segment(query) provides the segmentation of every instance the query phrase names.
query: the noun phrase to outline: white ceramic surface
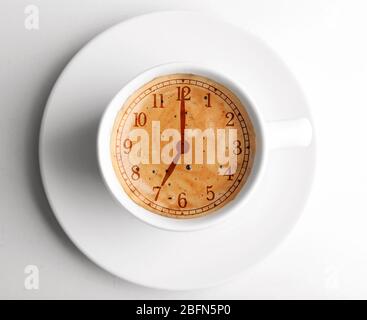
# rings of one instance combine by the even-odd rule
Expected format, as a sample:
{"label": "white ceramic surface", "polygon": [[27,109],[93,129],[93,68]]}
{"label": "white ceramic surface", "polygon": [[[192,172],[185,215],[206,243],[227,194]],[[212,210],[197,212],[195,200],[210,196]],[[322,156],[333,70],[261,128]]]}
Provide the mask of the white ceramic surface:
{"label": "white ceramic surface", "polygon": [[[48,198],[58,220],[65,231],[81,251],[97,264],[119,277],[147,286],[170,289],[189,289],[209,286],[222,282],[257,262],[273,249],[291,228],[299,215],[310,188],[314,166],[314,141],[307,147],[273,150],[266,167],[263,178],[249,201],[226,221],[209,229],[193,232],[168,232],[150,226],[133,217],[116,204],[103,183],[98,171],[95,143],[98,123],[106,105],[119,89],[137,74],[155,65],[176,61],[204,62],[222,69],[251,96],[267,121],[272,121],[310,117],[302,92],[282,61],[259,40],[240,29],[199,14],[183,12],[164,12],[137,17],[113,27],[94,39],[73,58],[58,80],[50,96],[43,121],[40,138],[40,163],[42,176]],[[146,27],[154,24],[155,31],[164,45],[157,46],[157,38],[147,35]],[[225,42],[226,46],[218,46],[218,41]],[[190,42],[181,42],[189,36]]]}
{"label": "white ceramic surface", "polygon": [[[310,122],[307,118],[303,118],[281,121],[265,122],[261,113],[261,108],[257,108],[256,103],[242,88],[225,75],[225,70],[218,70],[215,66],[203,65],[197,65],[185,62],[175,62],[159,65],[145,70],[130,81],[118,92],[107,106],[100,123],[97,136],[97,152],[99,167],[107,187],[122,206],[135,216],[151,225],[167,230],[180,231],[191,231],[198,230],[215,225],[237,212],[244,203],[251,195],[261,178],[269,156],[269,149],[288,147],[306,147],[312,142],[312,128]],[[112,129],[117,115],[125,101],[137,90],[143,85],[157,77],[175,73],[191,73],[209,78],[229,88],[244,104],[255,128],[257,149],[253,168],[250,176],[244,187],[234,200],[223,208],[212,214],[193,219],[176,219],[154,214],[135,203],[124,191],[113,169],[110,148]]]}

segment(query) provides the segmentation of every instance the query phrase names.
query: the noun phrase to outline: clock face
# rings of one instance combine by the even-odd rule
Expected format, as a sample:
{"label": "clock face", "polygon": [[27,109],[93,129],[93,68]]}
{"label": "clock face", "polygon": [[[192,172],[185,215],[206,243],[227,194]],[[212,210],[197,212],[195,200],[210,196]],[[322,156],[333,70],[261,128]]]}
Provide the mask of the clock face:
{"label": "clock face", "polygon": [[209,214],[228,204],[245,187],[253,165],[256,149],[256,140],[254,128],[246,110],[246,106],[226,87],[208,78],[192,74],[171,74],[158,77],[147,83],[133,93],[123,104],[115,119],[111,137],[111,154],[114,170],[124,192],[137,204],[153,213],[175,218],[193,218]]}

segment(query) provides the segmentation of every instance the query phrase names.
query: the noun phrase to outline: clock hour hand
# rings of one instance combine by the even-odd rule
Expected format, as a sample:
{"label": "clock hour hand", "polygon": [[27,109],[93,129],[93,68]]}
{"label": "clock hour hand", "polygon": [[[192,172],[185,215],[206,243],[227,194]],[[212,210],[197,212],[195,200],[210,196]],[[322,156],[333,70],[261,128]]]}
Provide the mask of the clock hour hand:
{"label": "clock hour hand", "polygon": [[173,160],[166,171],[166,173],[161,183],[161,187],[163,187],[166,182],[173,172],[177,164],[178,160],[180,156],[180,154],[178,153]]}

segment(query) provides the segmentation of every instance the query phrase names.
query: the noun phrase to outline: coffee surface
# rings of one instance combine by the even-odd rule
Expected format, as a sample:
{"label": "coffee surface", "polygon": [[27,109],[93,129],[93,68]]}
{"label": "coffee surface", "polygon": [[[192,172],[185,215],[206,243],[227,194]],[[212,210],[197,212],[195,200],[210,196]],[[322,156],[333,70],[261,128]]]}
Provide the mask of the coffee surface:
{"label": "coffee surface", "polygon": [[208,78],[192,74],[171,74],[153,79],[134,92],[123,104],[116,117],[111,136],[111,154],[114,170],[122,187],[121,192],[125,192],[134,202],[153,213],[175,218],[194,218],[214,212],[229,203],[245,186],[252,169],[256,150],[256,138],[254,128],[245,106],[230,89]]}

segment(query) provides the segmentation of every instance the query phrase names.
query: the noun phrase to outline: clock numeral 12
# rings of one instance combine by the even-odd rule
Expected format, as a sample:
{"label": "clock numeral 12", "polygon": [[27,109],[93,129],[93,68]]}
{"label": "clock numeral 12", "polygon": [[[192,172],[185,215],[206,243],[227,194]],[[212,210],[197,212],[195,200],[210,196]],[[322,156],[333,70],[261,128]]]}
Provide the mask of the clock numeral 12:
{"label": "clock numeral 12", "polygon": [[192,99],[190,98],[192,97],[188,97],[191,91],[191,88],[187,86],[182,87],[178,86],[177,89],[177,101],[188,100]]}

